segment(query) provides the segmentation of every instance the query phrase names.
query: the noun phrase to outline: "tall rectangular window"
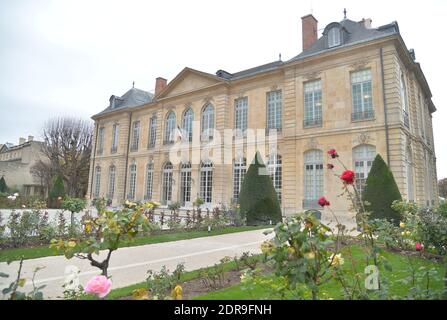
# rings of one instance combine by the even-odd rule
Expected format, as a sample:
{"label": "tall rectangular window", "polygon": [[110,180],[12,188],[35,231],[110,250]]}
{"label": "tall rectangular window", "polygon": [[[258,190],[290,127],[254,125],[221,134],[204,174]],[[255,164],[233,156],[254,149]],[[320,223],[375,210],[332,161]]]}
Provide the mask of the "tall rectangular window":
{"label": "tall rectangular window", "polygon": [[144,198],[147,200],[151,200],[152,199],[153,185],[153,164],[151,163],[149,163],[146,168],[146,189]]}
{"label": "tall rectangular window", "polygon": [[104,127],[100,127],[98,131],[98,141],[97,154],[100,155],[103,153],[104,139]]}
{"label": "tall rectangular window", "polygon": [[303,208],[318,208],[318,199],[322,196],[324,191],[323,186],[323,152],[320,150],[310,150],[305,153],[304,158],[304,195]]}
{"label": "tall rectangular window", "polygon": [[372,102],[372,90],[371,69],[366,69],[361,71],[351,72],[352,107],[353,105],[352,118],[353,121],[361,120],[374,119],[374,112]]}
{"label": "tall rectangular window", "polygon": [[154,116],[150,119],[149,128],[149,135],[148,144],[148,148],[153,148],[155,147],[156,139],[156,120],[157,120],[155,116]]}
{"label": "tall rectangular window", "polygon": [[135,151],[138,150],[140,134],[140,123],[139,121],[135,121],[133,124],[132,132],[132,136],[131,151]]}
{"label": "tall rectangular window", "polygon": [[316,80],[304,84],[304,127],[316,126],[320,126],[322,123],[322,97],[321,80]]}
{"label": "tall rectangular window", "polygon": [[171,202],[172,198],[172,192],[173,172],[173,168],[172,164],[170,162],[166,163],[163,169],[163,173],[162,188],[163,186],[162,193],[162,200],[163,204],[168,204]]}
{"label": "tall rectangular window", "polygon": [[108,193],[107,196],[109,199],[113,199],[115,186],[116,167],[115,166],[111,166],[109,169]]}
{"label": "tall rectangular window", "polygon": [[234,161],[233,174],[233,202],[237,202],[246,171],[246,159],[244,158],[239,158]]}
{"label": "tall rectangular window", "polygon": [[206,163],[202,163],[200,171],[200,196],[204,201],[204,202],[208,204],[212,202],[212,182],[213,174],[212,176],[213,170],[212,163],[208,162]]}
{"label": "tall rectangular window", "polygon": [[97,166],[95,172],[95,176],[94,193],[94,197],[99,197],[100,191],[101,173],[101,167]]}
{"label": "tall rectangular window", "polygon": [[373,162],[376,155],[376,150],[374,146],[370,145],[359,145],[353,149],[353,159],[354,163],[355,179],[356,187],[358,191],[361,195],[365,187],[367,178]]}
{"label": "tall rectangular window", "polygon": [[136,164],[132,164],[129,168],[129,189],[128,198],[131,199],[135,199],[136,189],[136,173],[137,167],[136,169]]}
{"label": "tall rectangular window", "polygon": [[112,130],[112,138],[111,153],[113,153],[117,152],[118,143],[119,131],[119,126],[118,124],[114,124]]}
{"label": "tall rectangular window", "polygon": [[278,198],[281,204],[282,198],[282,159],[281,155],[275,154],[271,154],[268,158],[268,162],[267,166],[269,174],[271,178],[275,189],[277,193]]}
{"label": "tall rectangular window", "polygon": [[278,91],[267,92],[267,128],[268,130],[272,129],[276,129],[277,131],[281,131],[282,127],[282,93],[279,89]]}
{"label": "tall rectangular window", "polygon": [[244,135],[246,131],[247,127],[247,115],[248,103],[248,99],[249,98],[245,97],[244,98],[240,98],[235,100],[235,127],[237,134],[241,134]]}
{"label": "tall rectangular window", "polygon": [[184,205],[187,203],[191,202],[191,163],[181,164],[180,180],[181,184],[181,204]]}

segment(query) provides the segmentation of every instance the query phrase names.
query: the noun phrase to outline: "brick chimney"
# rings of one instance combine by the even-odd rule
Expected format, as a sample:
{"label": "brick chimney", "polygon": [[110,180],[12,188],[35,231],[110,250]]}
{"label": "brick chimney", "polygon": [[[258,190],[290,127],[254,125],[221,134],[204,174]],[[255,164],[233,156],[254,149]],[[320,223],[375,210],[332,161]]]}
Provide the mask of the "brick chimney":
{"label": "brick chimney", "polygon": [[157,77],[156,79],[155,90],[155,96],[159,96],[158,95],[167,85],[167,80],[161,77]]}
{"label": "brick chimney", "polygon": [[310,47],[318,38],[317,35],[317,26],[318,22],[312,14],[311,14],[301,17],[302,21],[302,41],[303,51]]}

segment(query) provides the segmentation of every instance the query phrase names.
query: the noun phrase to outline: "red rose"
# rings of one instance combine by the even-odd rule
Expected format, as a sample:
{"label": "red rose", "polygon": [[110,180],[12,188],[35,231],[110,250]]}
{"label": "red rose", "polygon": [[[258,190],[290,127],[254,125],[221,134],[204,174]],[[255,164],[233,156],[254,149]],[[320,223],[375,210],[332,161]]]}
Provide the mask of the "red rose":
{"label": "red rose", "polygon": [[337,157],[338,157],[338,155],[335,149],[331,149],[327,152],[333,159]]}
{"label": "red rose", "polygon": [[421,243],[417,242],[415,245],[416,252],[417,251],[422,251],[423,249],[423,245]]}
{"label": "red rose", "polygon": [[330,204],[329,200],[328,202],[327,199],[324,197],[320,197],[318,200],[318,204],[323,207],[325,206],[329,206]]}
{"label": "red rose", "polygon": [[353,184],[355,176],[355,174],[354,172],[350,170],[345,170],[340,177],[346,184]]}
{"label": "red rose", "polygon": [[334,165],[329,163],[328,165],[327,163],[327,169],[333,169],[334,167]]}

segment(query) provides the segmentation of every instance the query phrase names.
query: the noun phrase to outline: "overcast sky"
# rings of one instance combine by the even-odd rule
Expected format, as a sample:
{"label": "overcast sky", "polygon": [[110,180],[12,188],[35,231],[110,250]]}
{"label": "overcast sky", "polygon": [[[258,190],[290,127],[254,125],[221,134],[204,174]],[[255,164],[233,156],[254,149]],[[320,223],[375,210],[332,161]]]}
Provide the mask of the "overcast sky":
{"label": "overcast sky", "polygon": [[445,31],[447,0],[403,1],[367,1],[279,0],[169,1],[96,1],[0,0],[0,143],[9,142],[18,143],[19,137],[31,135],[40,138],[43,124],[50,117],[64,114],[87,119],[107,106],[110,95],[122,95],[135,83],[135,87],[145,90],[153,90],[156,77],[161,76],[170,80],[186,66],[211,73],[221,69],[234,72],[276,60],[280,52],[284,62],[301,52],[301,17],[312,11],[319,22],[319,36],[327,23],[343,20],[343,8],[347,8],[347,18],[357,21],[366,18],[372,18],[373,28],[397,20],[407,48],[414,48],[417,60],[421,65],[432,91],[434,103],[438,110],[433,117],[438,170],[438,178],[447,177],[447,150],[444,138],[447,134],[447,99],[444,91],[446,70]]}

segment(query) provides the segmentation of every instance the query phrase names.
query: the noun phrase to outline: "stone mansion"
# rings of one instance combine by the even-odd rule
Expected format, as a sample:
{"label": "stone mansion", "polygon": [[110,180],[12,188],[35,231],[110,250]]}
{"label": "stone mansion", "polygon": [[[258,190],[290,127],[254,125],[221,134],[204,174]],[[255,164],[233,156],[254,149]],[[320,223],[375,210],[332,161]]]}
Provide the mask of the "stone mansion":
{"label": "stone mansion", "polygon": [[[288,61],[279,60],[235,73],[220,70],[212,74],[185,67],[169,84],[165,78],[157,78],[153,94],[133,87],[122,96],[111,95],[108,108],[92,117],[95,123],[88,193],[88,198],[105,197],[113,200],[113,205],[118,205],[127,199],[139,201],[151,199],[165,205],[177,201],[184,207],[191,207],[196,198],[202,198],[209,207],[236,202],[245,173],[253,158],[255,150],[259,150],[278,194],[284,215],[318,207],[317,199],[324,194],[335,211],[347,213],[348,203],[343,197],[337,197],[341,191],[341,182],[326,165],[331,162],[326,151],[334,147],[346,165],[356,172],[356,185],[363,187],[375,155],[379,153],[390,166],[403,197],[423,205],[433,205],[438,201],[436,165],[431,114],[436,111],[428,84],[413,49],[407,48],[400,34],[397,21],[373,29],[371,19],[356,21],[346,19],[328,24],[321,35],[317,34],[317,21],[313,15],[302,16],[303,51]],[[259,141],[268,140],[269,132],[276,132],[276,143],[258,146]],[[173,148],[186,142],[187,152],[179,158]],[[228,140],[224,132],[228,130],[235,132]],[[340,166],[335,162],[335,172],[341,172]]]}

